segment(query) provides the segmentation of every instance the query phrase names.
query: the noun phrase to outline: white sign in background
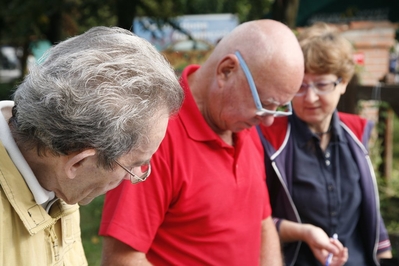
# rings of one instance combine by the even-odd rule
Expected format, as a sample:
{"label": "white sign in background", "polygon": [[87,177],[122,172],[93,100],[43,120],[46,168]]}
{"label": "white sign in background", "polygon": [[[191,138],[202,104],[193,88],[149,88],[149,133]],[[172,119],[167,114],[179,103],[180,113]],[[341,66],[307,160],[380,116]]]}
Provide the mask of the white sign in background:
{"label": "white sign in background", "polygon": [[[174,22],[180,26],[181,28],[190,33],[193,38],[197,40],[202,40],[214,45],[224,36],[237,26],[239,24],[238,17],[232,14],[208,14],[206,15],[187,15],[178,17],[174,19]],[[134,33],[141,37],[146,39],[156,46],[158,50],[162,50],[172,43],[182,40],[188,39],[187,35],[173,28],[169,25],[159,28],[153,20],[147,17],[138,17],[133,22],[133,27]]]}

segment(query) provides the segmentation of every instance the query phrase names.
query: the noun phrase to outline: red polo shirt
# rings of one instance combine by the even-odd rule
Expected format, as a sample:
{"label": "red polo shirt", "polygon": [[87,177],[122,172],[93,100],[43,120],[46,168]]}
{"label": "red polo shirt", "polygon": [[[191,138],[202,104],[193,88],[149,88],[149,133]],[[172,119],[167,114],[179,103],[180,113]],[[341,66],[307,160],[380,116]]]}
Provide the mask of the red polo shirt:
{"label": "red polo shirt", "polygon": [[190,66],[184,70],[181,83],[186,95],[184,104],[178,115],[170,120],[165,138],[151,161],[153,171],[147,181],[133,186],[127,180],[106,195],[100,234],[106,236],[111,236],[129,245],[134,249],[147,253],[147,258],[155,265],[259,265],[261,238],[261,221],[270,216],[271,212],[265,181],[265,173],[262,148],[255,128],[243,131],[235,135],[235,146],[228,145],[207,125],[196,105],[187,84],[187,75],[197,70],[199,66]]}

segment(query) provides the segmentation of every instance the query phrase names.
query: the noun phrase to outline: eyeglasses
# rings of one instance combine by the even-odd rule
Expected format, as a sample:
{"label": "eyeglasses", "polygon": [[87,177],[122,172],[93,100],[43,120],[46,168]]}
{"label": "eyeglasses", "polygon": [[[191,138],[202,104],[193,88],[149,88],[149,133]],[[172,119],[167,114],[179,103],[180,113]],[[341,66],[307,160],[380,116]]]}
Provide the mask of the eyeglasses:
{"label": "eyeglasses", "polygon": [[342,78],[339,78],[335,81],[323,81],[312,83],[302,83],[299,90],[296,94],[295,96],[298,97],[305,95],[307,92],[308,88],[312,88],[314,92],[318,95],[324,95],[329,93],[333,91],[336,87],[342,80]]}
{"label": "eyeglasses", "polygon": [[257,108],[256,115],[259,116],[273,115],[275,117],[284,116],[288,116],[292,114],[292,107],[290,102],[287,104],[280,106],[277,107],[277,110],[274,111],[263,108],[262,104],[259,97],[253,78],[249,69],[239,51],[236,51],[235,54],[237,57],[239,61],[241,67],[247,79],[255,104],[256,108]]}
{"label": "eyeglasses", "polygon": [[130,170],[125,167],[118,162],[119,161],[114,160],[118,165],[130,174],[130,180],[132,184],[136,184],[142,182],[143,182],[147,179],[151,172],[151,166],[150,162],[149,162],[137,167],[133,167],[132,170]]}

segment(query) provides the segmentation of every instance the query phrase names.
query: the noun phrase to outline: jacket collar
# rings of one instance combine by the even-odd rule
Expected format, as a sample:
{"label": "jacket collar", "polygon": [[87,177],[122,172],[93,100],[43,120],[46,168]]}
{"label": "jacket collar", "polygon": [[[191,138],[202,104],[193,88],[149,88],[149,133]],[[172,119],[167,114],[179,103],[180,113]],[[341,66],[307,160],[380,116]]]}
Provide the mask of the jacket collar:
{"label": "jacket collar", "polygon": [[[289,120],[292,125],[296,135],[295,136],[300,144],[301,145],[305,145],[312,139],[318,140],[320,138],[310,130],[306,123],[296,116],[295,112],[293,112],[292,116],[290,116]],[[330,121],[331,131],[331,136],[334,141],[339,142],[345,142],[345,137],[344,139],[343,131],[340,125],[340,120],[338,114],[339,113],[335,110],[332,116],[331,123]]]}
{"label": "jacket collar", "polygon": [[55,198],[54,192],[48,191],[41,186],[38,181],[25,159],[19,149],[12,136],[7,122],[11,113],[11,110],[14,105],[14,101],[0,101],[0,140],[3,144],[13,162],[25,180],[29,188],[32,192],[34,196],[35,200],[37,204],[43,204],[43,206],[46,206],[48,202]]}

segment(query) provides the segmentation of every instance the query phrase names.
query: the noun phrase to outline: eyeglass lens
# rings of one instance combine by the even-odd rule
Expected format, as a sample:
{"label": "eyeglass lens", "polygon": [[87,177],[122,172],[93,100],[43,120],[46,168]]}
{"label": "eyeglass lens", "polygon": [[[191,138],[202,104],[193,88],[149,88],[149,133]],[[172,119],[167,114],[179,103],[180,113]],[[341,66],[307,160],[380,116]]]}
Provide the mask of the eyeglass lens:
{"label": "eyeglass lens", "polygon": [[151,172],[151,167],[150,162],[144,164],[138,167],[134,167],[130,170],[125,167],[117,161],[115,160],[116,163],[127,172],[129,173],[130,177],[130,182],[134,184],[145,181],[147,179]]}
{"label": "eyeglass lens", "polygon": [[313,89],[316,94],[321,95],[327,94],[333,91],[337,85],[341,82],[341,78],[337,79],[339,80],[333,81],[323,81],[311,83],[305,84],[307,83],[302,83],[299,90],[296,95],[296,96],[300,96],[305,95],[307,91],[309,88]]}
{"label": "eyeglass lens", "polygon": [[139,177],[143,176],[144,175],[149,171],[150,165],[151,164],[148,163],[144,164],[138,167],[135,167],[130,171]]}

